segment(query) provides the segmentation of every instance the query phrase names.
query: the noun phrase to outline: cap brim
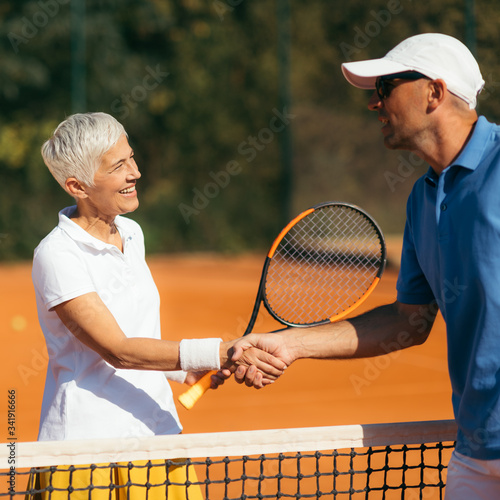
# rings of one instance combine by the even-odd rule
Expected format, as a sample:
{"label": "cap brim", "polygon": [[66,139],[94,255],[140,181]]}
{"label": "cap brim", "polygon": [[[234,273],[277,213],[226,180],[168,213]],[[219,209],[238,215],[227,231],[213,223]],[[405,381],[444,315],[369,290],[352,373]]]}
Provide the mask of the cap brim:
{"label": "cap brim", "polygon": [[341,65],[342,72],[349,83],[356,87],[363,89],[374,89],[376,80],[378,77],[395,73],[411,70],[408,66],[383,58],[370,60],[360,61],[345,63]]}

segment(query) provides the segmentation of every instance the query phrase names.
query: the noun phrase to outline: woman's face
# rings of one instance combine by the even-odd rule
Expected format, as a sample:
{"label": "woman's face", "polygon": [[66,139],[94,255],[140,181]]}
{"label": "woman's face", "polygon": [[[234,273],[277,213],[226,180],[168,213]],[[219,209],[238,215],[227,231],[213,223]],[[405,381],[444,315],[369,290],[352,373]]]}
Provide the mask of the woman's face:
{"label": "woman's face", "polygon": [[94,177],[94,187],[86,187],[87,199],[97,216],[104,218],[110,218],[136,210],[139,204],[136,188],[136,182],[141,176],[134,158],[134,153],[129,144],[126,136],[122,135],[115,145],[103,155],[101,164]]}

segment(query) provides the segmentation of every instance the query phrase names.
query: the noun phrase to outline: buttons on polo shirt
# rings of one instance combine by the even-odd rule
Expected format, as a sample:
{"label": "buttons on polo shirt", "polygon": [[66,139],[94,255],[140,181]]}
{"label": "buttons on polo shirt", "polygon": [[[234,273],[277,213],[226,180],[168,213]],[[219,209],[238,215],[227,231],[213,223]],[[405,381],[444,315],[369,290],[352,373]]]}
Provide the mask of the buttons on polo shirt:
{"label": "buttons on polo shirt", "polygon": [[441,218],[440,215],[447,211],[448,207],[447,203],[441,202],[439,206],[439,210],[437,210],[437,219],[439,231],[439,241],[444,241],[448,239],[449,233],[449,225],[447,222],[448,217]]}

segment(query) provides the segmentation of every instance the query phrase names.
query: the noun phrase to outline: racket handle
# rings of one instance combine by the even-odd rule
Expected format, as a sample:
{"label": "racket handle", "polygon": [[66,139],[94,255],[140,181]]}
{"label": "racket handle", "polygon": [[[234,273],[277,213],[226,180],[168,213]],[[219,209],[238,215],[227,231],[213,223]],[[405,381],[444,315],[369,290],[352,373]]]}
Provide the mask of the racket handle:
{"label": "racket handle", "polygon": [[211,385],[211,375],[218,373],[215,371],[210,371],[201,378],[197,383],[192,386],[185,392],[178,397],[179,402],[187,409],[190,410],[203,395],[209,389]]}

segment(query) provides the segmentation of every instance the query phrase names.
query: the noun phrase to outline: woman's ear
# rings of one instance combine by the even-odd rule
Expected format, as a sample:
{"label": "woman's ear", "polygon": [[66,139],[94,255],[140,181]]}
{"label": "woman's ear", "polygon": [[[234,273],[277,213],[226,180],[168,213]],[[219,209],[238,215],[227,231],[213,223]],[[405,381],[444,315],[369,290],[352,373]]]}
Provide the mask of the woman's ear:
{"label": "woman's ear", "polygon": [[84,185],[74,177],[69,177],[71,178],[66,179],[65,186],[67,192],[74,198],[82,199],[88,197],[85,185]]}

